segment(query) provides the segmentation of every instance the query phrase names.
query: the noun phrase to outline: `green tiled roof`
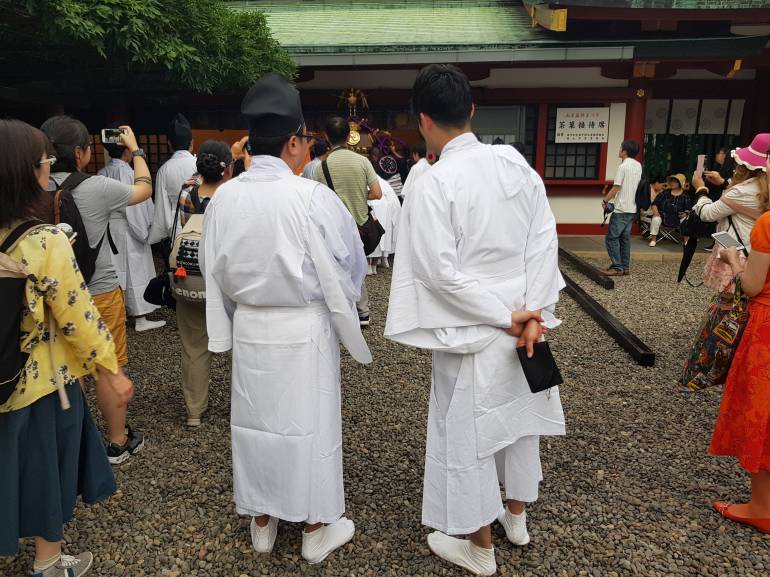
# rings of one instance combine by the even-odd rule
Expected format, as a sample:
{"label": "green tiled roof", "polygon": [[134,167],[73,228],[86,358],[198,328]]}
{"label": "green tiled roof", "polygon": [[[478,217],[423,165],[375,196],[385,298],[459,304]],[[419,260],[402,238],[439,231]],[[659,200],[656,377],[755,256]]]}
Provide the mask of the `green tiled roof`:
{"label": "green tiled roof", "polygon": [[646,9],[711,10],[760,9],[770,8],[770,0],[553,0],[549,3],[555,6],[561,6],[569,8],[570,6],[591,7],[600,7]]}
{"label": "green tiled roof", "polygon": [[543,38],[542,30],[532,27],[529,18],[519,2],[454,0],[442,1],[408,0],[395,1],[347,0],[240,0],[227,3],[234,9],[257,9],[265,12],[271,29],[276,39],[293,53],[322,52],[329,48],[368,49],[377,46],[398,46],[400,51],[411,47],[422,49],[426,46],[451,48],[472,46],[495,47],[508,47],[537,41]]}
{"label": "green tiled roof", "polygon": [[[669,58],[722,59],[739,58],[760,52],[769,40],[769,36],[743,37],[731,35],[685,37],[677,33],[645,33],[633,38],[609,38],[599,29],[586,38],[586,32],[555,33],[533,26],[520,0],[230,0],[227,5],[236,10],[258,10],[264,12],[274,37],[293,54],[299,65],[364,64],[373,65],[441,61],[481,62],[488,61],[586,60],[593,61]],[[607,5],[657,5],[661,0],[566,0],[576,4],[603,3]],[[697,0],[710,3],[730,3],[731,0]],[[668,4],[694,2],[696,0],[674,0]],[[746,4],[758,0],[742,0]]]}

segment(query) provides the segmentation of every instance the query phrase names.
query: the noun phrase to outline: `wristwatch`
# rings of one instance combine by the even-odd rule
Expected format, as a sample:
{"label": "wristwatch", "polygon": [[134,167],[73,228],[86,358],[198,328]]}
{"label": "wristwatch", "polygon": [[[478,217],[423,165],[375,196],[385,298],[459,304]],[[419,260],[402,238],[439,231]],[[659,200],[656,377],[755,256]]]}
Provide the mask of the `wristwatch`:
{"label": "wristwatch", "polygon": [[145,151],[141,148],[138,148],[131,153],[132,157],[133,158],[137,157],[141,157],[145,159],[146,161],[146,155]]}

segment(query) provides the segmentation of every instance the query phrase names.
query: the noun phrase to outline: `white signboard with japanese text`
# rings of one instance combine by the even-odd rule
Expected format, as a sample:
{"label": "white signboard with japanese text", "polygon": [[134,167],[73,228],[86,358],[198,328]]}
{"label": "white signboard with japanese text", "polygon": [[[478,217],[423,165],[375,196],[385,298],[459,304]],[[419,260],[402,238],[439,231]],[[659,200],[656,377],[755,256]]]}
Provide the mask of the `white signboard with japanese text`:
{"label": "white signboard with japanese text", "polygon": [[555,143],[602,143],[608,141],[609,121],[609,107],[602,107],[598,108],[557,108],[556,120]]}

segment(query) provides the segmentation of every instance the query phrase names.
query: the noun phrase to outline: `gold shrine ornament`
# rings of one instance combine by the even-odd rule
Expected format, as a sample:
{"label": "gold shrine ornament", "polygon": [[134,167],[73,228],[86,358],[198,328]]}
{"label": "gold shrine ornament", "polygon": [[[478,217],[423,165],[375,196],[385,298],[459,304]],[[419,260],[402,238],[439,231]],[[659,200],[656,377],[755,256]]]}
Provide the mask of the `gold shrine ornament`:
{"label": "gold shrine ornament", "polygon": [[347,145],[353,147],[357,145],[361,140],[360,127],[359,123],[354,120],[348,120],[349,130],[349,136],[347,141]]}

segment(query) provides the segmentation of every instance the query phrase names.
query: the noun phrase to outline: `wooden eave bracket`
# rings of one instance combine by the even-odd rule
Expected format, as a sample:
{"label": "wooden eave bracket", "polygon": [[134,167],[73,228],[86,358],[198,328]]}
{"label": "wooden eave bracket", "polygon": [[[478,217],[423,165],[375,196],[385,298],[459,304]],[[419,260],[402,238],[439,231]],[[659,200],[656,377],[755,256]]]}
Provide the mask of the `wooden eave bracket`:
{"label": "wooden eave bracket", "polygon": [[565,32],[567,29],[567,8],[562,8],[554,9],[550,8],[548,4],[534,1],[530,1],[524,0],[524,5],[531,19],[532,27],[540,26],[545,29],[557,32]]}

